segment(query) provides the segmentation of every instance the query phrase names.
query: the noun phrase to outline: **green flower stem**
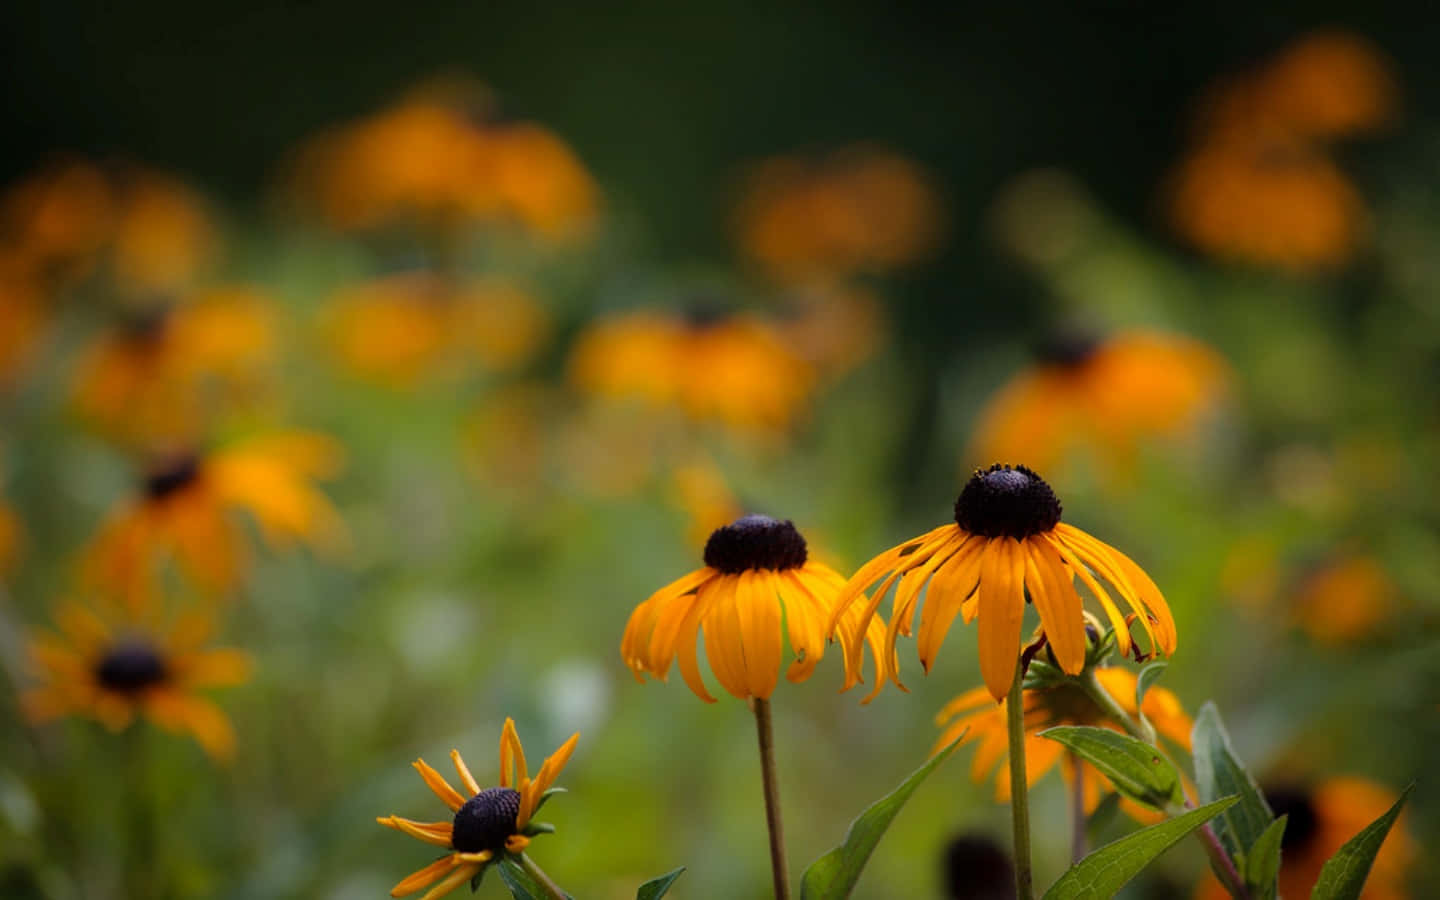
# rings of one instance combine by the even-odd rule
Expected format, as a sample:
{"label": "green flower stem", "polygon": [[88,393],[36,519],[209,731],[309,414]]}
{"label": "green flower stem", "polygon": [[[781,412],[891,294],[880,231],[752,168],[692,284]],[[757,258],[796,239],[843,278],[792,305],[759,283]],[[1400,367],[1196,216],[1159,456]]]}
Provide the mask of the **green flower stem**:
{"label": "green flower stem", "polygon": [[[1158,748],[1158,739],[1153,728],[1143,719],[1138,722],[1127,713],[1100,683],[1093,668],[1087,668],[1078,679],[1085,692],[1106,714],[1113,722],[1121,727],[1131,736]],[[1215,869],[1231,896],[1240,900],[1249,900],[1249,892],[1233,861],[1224,849],[1210,823],[1206,823],[1197,832]],[[1194,805],[1187,796],[1184,807],[1192,810]]]}
{"label": "green flower stem", "polygon": [[1088,851],[1088,845],[1086,829],[1087,819],[1085,808],[1085,782],[1083,777],[1082,762],[1077,754],[1067,751],[1066,758],[1071,767],[1072,781],[1072,863],[1077,863],[1084,858]]}
{"label": "green flower stem", "polygon": [[789,885],[774,754],[774,742],[770,706],[767,700],[756,698],[751,703],[756,718],[769,839],[775,900],[789,900]]}
{"label": "green flower stem", "polygon": [[567,900],[568,896],[528,855],[522,852],[518,856],[522,867],[546,892],[552,900]]}
{"label": "green flower stem", "polygon": [[1023,696],[1024,666],[1017,663],[1015,675],[1006,701],[1012,817],[1014,838],[1014,859],[1017,900],[1033,900],[1033,875],[1031,858],[1027,776],[1025,750]]}

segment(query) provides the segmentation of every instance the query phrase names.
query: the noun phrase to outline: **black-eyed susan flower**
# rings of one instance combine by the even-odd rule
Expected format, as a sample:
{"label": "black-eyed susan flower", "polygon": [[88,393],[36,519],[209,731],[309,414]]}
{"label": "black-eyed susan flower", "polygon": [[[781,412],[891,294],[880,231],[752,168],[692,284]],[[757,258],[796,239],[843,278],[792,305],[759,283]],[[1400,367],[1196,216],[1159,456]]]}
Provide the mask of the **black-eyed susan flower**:
{"label": "black-eyed susan flower", "polygon": [[[1394,790],[1363,778],[1337,775],[1307,786],[1289,785],[1267,786],[1263,792],[1275,816],[1288,815],[1282,842],[1278,897],[1309,897],[1325,863],[1349,840],[1389,810],[1399,797]],[[1406,814],[1401,814],[1379,850],[1360,895],[1361,900],[1404,900],[1412,895],[1406,884],[1408,871],[1418,857],[1415,840],[1408,831]],[[1207,874],[1196,893],[1197,900],[1222,900],[1228,894],[1212,876]]]}
{"label": "black-eyed susan flower", "polygon": [[395,816],[377,817],[378,823],[450,852],[399,882],[391,891],[392,897],[403,897],[429,888],[421,900],[435,900],[483,873],[485,867],[505,854],[522,854],[533,836],[553,829],[531,819],[544,802],[578,742],[578,732],[546,760],[532,779],[529,775],[524,753],[512,719],[506,719],[500,742],[499,786],[482,788],[468,768],[457,749],[450,754],[465,794],[461,794],[438,772],[419,758],[413,764],[427,785],[454,815],[450,821],[424,822]]}
{"label": "black-eyed susan flower", "polygon": [[330,437],[310,432],[287,431],[254,437],[204,453],[170,456],[152,465],[135,495],[116,508],[88,550],[85,570],[93,585],[124,597],[131,609],[141,609],[155,593],[166,564],[173,561],[198,587],[218,594],[237,586],[248,558],[245,534],[231,516],[240,511],[252,517],[268,545],[279,548],[301,541],[319,549],[335,549],[344,538],[344,526],[329,500],[312,483],[336,475],[341,464],[341,449]]}
{"label": "black-eyed susan flower", "polygon": [[627,624],[621,646],[622,657],[640,682],[647,675],[664,680],[674,660],[689,688],[705,702],[715,702],[704,683],[697,659],[697,644],[702,633],[710,668],[725,690],[739,699],[768,700],[777,684],[786,636],[796,657],[786,670],[786,678],[794,683],[806,680],[824,655],[827,623],[842,637],[849,684],[861,680],[861,643],[867,639],[878,654],[884,625],[868,615],[862,623],[858,608],[842,613],[834,612],[834,601],[845,580],[832,569],[809,558],[807,543],[791,522],[751,514],[713,531],[704,549],[705,566],[660,589],[634,610]]}
{"label": "black-eyed susan flower", "polygon": [[677,408],[696,421],[714,421],[738,429],[782,430],[799,416],[817,381],[812,367],[797,355],[771,325],[756,315],[673,315],[637,311],[592,325],[576,342],[569,364],[569,379],[587,393],[614,398],[633,398],[655,408]]}
{"label": "black-eyed susan flower", "polygon": [[394,275],[346,288],[333,297],[324,327],[338,357],[349,370],[367,379],[397,387],[408,386],[426,378],[475,370],[510,371],[528,362],[550,334],[550,317],[544,306],[528,292],[510,283],[486,280],[457,286],[446,278],[422,272]]}
{"label": "black-eyed susan flower", "polygon": [[[1085,663],[1086,639],[1082,599],[1073,582],[1079,578],[1102,606],[1122,651],[1129,654],[1132,642],[1129,624],[1102,581],[1128,604],[1148,640],[1150,652],[1171,654],[1177,642],[1174,622],[1164,598],[1149,576],[1125,554],[1061,520],[1061,504],[1049,485],[1028,467],[996,464],[971,476],[955,503],[955,521],[892,548],[864,565],[846,584],[831,615],[829,634],[859,606],[858,626],[867,627],[888,590],[897,587],[884,652],[878,662],[877,690],[886,677],[899,682],[895,638],[911,633],[922,590],[927,585],[917,640],[920,662],[928,672],[956,615],[966,623],[978,620],[979,664],[985,685],[996,700],[1007,696],[1019,661],[1021,628],[1028,596],[1039,614],[1041,626],[1062,670],[1079,675]],[[846,654],[848,687],[855,679],[850,667],[859,665],[861,630],[851,625]],[[864,591],[884,578],[867,601]]]}
{"label": "black-eyed susan flower", "polygon": [[1178,335],[1136,330],[1116,333],[1108,338],[1072,337],[1053,341],[1042,350],[1038,364],[1010,379],[980,412],[968,458],[973,461],[1026,457],[1045,471],[1058,470],[1077,453],[1089,453],[1107,475],[1118,478],[1130,470],[1144,441],[1158,439],[1178,440],[1192,434],[1208,412],[1219,406],[1229,383],[1229,366],[1214,349],[1199,341]]}
{"label": "black-eyed susan flower", "polygon": [[181,181],[166,174],[136,166],[120,168],[112,180],[117,188],[118,204],[108,248],[111,278],[117,290],[126,295],[144,297],[157,293],[179,292],[188,289],[219,248],[219,236],[200,195]]}
{"label": "black-eyed susan flower", "polygon": [[[1058,764],[1066,750],[1062,744],[1039,736],[1047,728],[1063,725],[1091,726],[1123,731],[1077,682],[1064,680],[1042,687],[1029,687],[1023,693],[1027,784],[1032,785]],[[997,707],[988,688],[981,686],[966,692],[949,702],[936,716],[936,724],[941,730],[935,752],[962,738],[961,743],[977,744],[970,775],[978,783],[991,776],[999,766],[996,782],[996,800],[1010,802],[1008,769],[998,765],[1008,756],[1005,700]],[[1189,751],[1192,722],[1174,693],[1162,687],[1150,687],[1144,697],[1144,713],[1160,736]],[[1111,667],[1094,669],[1101,687],[1131,716],[1136,715],[1136,675],[1126,668]],[[1103,793],[1112,789],[1107,778],[1083,761],[1079,770],[1086,812],[1094,811]],[[1075,775],[1073,768],[1061,766],[1063,778],[1073,786]],[[1140,806],[1126,802],[1127,811],[1139,812]]]}
{"label": "black-eyed susan flower", "polygon": [[1309,569],[1297,579],[1290,593],[1290,615],[1294,623],[1314,640],[1322,644],[1339,645],[1373,636],[1377,630],[1395,611],[1399,604],[1399,589],[1384,567],[1373,557],[1357,553],[1340,554]]}
{"label": "black-eyed susan flower", "polygon": [[227,717],[213,701],[197,692],[203,689],[244,684],[252,668],[249,657],[236,649],[208,647],[214,624],[207,614],[194,611],[179,616],[168,627],[147,624],[150,618],[114,624],[83,605],[71,603],[59,606],[54,616],[59,632],[38,631],[28,642],[28,657],[38,683],[22,694],[22,707],[31,722],[41,723],[74,714],[94,718],[113,731],[124,730],[140,715],[165,730],[192,735],[212,758],[224,762],[234,757],[235,733]]}

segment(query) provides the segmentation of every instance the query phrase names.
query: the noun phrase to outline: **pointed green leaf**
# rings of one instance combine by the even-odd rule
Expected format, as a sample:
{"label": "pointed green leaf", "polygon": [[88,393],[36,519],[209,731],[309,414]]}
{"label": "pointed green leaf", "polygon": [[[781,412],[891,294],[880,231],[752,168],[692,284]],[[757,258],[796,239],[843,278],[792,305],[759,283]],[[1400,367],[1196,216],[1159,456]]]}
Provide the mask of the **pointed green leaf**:
{"label": "pointed green leaf", "polygon": [[1216,820],[1214,831],[1232,859],[1239,860],[1259,839],[1274,820],[1274,816],[1254,779],[1234,754],[1229,737],[1213,702],[1206,702],[1197,715],[1192,733],[1192,750],[1198,790],[1201,802],[1211,802],[1222,796],[1236,795],[1240,798],[1239,802]]}
{"label": "pointed green leaf", "polygon": [[1107,900],[1156,858],[1213,817],[1234,805],[1240,798],[1228,797],[1126,836],[1091,853],[1065,873],[1044,895],[1043,900]]}
{"label": "pointed green leaf", "polygon": [[551,787],[544,792],[537,801],[535,806],[531,813],[532,817],[541,810],[548,800],[553,796],[557,794],[568,793],[567,789],[560,787]]}
{"label": "pointed green leaf", "polygon": [[660,900],[684,871],[686,867],[682,866],[666,874],[650,880],[642,884],[637,891],[636,900]]}
{"label": "pointed green leaf", "polygon": [[933,756],[893,791],[866,809],[851,825],[843,844],[813,862],[804,872],[801,882],[801,900],[842,900],[850,895],[873,851],[897,814],[926,777],[951,755],[964,736],[963,732],[954,742]]}
{"label": "pointed green leaf", "polygon": [[1147,730],[1147,734],[1153,736],[1154,731],[1153,726],[1146,717],[1144,711],[1144,698],[1147,692],[1165,671],[1168,666],[1167,660],[1156,660],[1142,668],[1137,676],[1135,694],[1136,709],[1139,720]]}
{"label": "pointed green leaf", "polygon": [[1281,847],[1285,828],[1288,822],[1288,815],[1280,817],[1271,823],[1245,855],[1243,877],[1253,900],[1275,900],[1278,890],[1278,877],[1281,861]]}
{"label": "pointed green leaf", "polygon": [[503,855],[496,867],[503,882],[515,900],[550,900],[551,895],[525,869],[516,858],[507,853]]}
{"label": "pointed green leaf", "polygon": [[1164,809],[1168,804],[1180,802],[1180,778],[1174,766],[1154,747],[1127,735],[1107,729],[1083,726],[1059,726],[1040,732],[1041,736],[1059,742],[1094,766],[1111,780],[1117,790],[1126,796],[1157,809]]}
{"label": "pointed green leaf", "polygon": [[1354,900],[1359,897],[1375,858],[1414,786],[1407,786],[1395,803],[1386,813],[1365,828],[1341,847],[1339,851],[1324,864],[1311,896],[1311,900]]}

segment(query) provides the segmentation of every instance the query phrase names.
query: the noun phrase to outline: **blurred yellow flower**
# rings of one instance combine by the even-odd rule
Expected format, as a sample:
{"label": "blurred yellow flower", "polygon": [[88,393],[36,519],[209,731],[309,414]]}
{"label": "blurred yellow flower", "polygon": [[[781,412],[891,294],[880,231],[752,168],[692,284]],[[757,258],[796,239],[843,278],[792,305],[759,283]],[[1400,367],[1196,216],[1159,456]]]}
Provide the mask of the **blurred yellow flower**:
{"label": "blurred yellow flower", "polygon": [[499,786],[482,789],[456,749],[450,753],[465,795],[454,789],[441,774],[418,758],[413,764],[427,785],[454,814],[453,820],[426,823],[396,816],[378,817],[376,822],[450,852],[402,880],[391,890],[391,897],[402,897],[430,888],[421,900],[436,900],[481,874],[486,866],[506,853],[521,854],[533,836],[547,829],[532,826],[532,816],[546,800],[554,782],[570,758],[580,737],[578,732],[546,760],[532,780],[528,773],[525,756],[512,719],[507,718],[501,736]]}
{"label": "blurred yellow flower", "polygon": [[511,489],[533,487],[544,474],[558,399],[550,385],[535,380],[504,386],[486,396],[465,424],[463,440],[466,461],[473,472],[497,488]]}
{"label": "blurred yellow flower", "polygon": [[0,392],[18,380],[48,335],[51,321],[51,310],[48,300],[38,286],[21,274],[10,264],[0,261]]}
{"label": "blurred yellow flower", "polygon": [[[1038,733],[1058,725],[1094,726],[1122,731],[1078,685],[1067,681],[1041,689],[1028,688],[1023,692],[1027,783],[1032,786],[1055,766],[1066,753],[1063,744],[1041,737]],[[984,781],[1008,755],[1005,699],[997,707],[988,688],[982,686],[963,693],[948,703],[936,717],[936,725],[943,730],[932,751],[936,753],[964,735],[962,743],[978,742],[970,775],[978,783]],[[1143,712],[1160,735],[1189,751],[1192,722],[1174,693],[1158,686],[1147,689]],[[1126,668],[1112,667],[1094,669],[1100,684],[1128,714],[1135,715],[1136,675]],[[1079,768],[1086,812],[1093,812],[1103,792],[1113,790],[1108,778],[1085,762]],[[1001,766],[996,777],[996,795],[998,802],[1010,802],[1008,767]],[[1125,809],[1146,819],[1144,807],[1127,801]],[[1062,775],[1073,787],[1075,770],[1062,766]]]}
{"label": "blurred yellow flower", "polygon": [[942,229],[940,207],[929,177],[916,163],[886,148],[853,145],[816,160],[789,155],[760,162],[744,181],[735,218],[738,242],[744,253],[782,279],[803,279],[894,268],[925,258],[936,246]]}
{"label": "blurred yellow flower", "polygon": [[246,287],[226,287],[200,292],[173,306],[157,302],[145,310],[133,310],[126,321],[88,346],[77,365],[72,386],[73,403],[82,417],[108,435],[137,443],[187,442],[213,422],[219,410],[231,413],[254,406],[267,398],[267,381],[277,354],[278,313],[269,299]]}
{"label": "blurred yellow flower", "polygon": [[0,577],[8,575],[17,563],[24,547],[24,529],[20,518],[11,506],[0,500]]}
{"label": "blurred yellow flower", "polygon": [[[972,475],[955,503],[955,521],[888,550],[861,567],[837,597],[828,632],[833,637],[840,618],[863,606],[858,622],[870,623],[887,591],[897,585],[875,693],[887,677],[901,687],[895,645],[897,635],[909,636],[922,589],[928,584],[918,638],[919,659],[927,674],[957,613],[966,624],[978,619],[979,663],[984,684],[997,701],[1007,696],[1019,662],[1021,627],[1029,595],[1059,666],[1068,674],[1080,674],[1085,661],[1086,639],[1082,600],[1073,583],[1077,576],[1103,606],[1123,654],[1131,653],[1130,626],[1098,579],[1103,579],[1128,603],[1149,640],[1150,652],[1170,655],[1176,646],[1176,627],[1164,598],[1149,576],[1125,554],[1061,520],[1061,504],[1048,484],[1027,467],[995,464]],[[858,629],[851,627],[847,651],[847,689],[856,682],[861,653]],[[883,580],[866,602],[865,590],[883,576]]]}
{"label": "blurred yellow flower", "polygon": [[1395,610],[1398,600],[1398,588],[1378,561],[1368,556],[1349,554],[1328,560],[1302,576],[1290,593],[1290,613],[1295,623],[1317,642],[1332,645],[1343,644],[1372,636]]}
{"label": "blurred yellow flower", "polygon": [[869,291],[855,286],[835,284],[825,285],[811,284],[786,294],[778,323],[779,330],[796,353],[827,379],[837,379],[870,359],[884,344],[888,325],[880,299]]}
{"label": "blurred yellow flower", "polygon": [[711,460],[702,458],[677,466],[671,474],[671,493],[677,506],[686,512],[689,522],[686,531],[688,539],[698,547],[703,547],[712,533],[744,515],[739,502],[730,489],[723,474]]}
{"label": "blurred yellow flower", "polygon": [[235,733],[225,714],[209,699],[197,693],[199,689],[240,685],[250,678],[251,659],[238,650],[208,647],[214,624],[206,614],[194,610],[177,618],[167,628],[135,621],[115,625],[80,604],[62,604],[54,614],[60,633],[38,632],[28,641],[28,659],[40,683],[22,692],[22,709],[32,722],[39,723],[70,715],[94,717],[112,731],[124,730],[140,714],[166,731],[191,734],[214,760],[227,763],[235,753]]}
{"label": "blurred yellow flower", "polygon": [[656,407],[678,408],[697,421],[716,421],[737,429],[784,429],[800,416],[816,382],[813,368],[795,354],[769,323],[750,315],[684,317],[653,312],[636,312],[601,321],[588,328],[575,343],[569,363],[569,379],[584,391],[603,396],[636,398]]}
{"label": "blurred yellow flower", "polygon": [[702,634],[709,666],[726,691],[740,699],[768,700],[777,684],[786,634],[795,658],[785,672],[789,682],[806,681],[825,653],[827,620],[832,633],[840,634],[847,668],[860,680],[859,645],[867,639],[878,660],[884,623],[869,617],[862,623],[858,615],[833,612],[835,599],[845,579],[827,566],[809,559],[806,542],[791,522],[750,514],[712,532],[704,551],[705,566],[660,589],[632,612],[622,640],[621,653],[638,681],[648,675],[665,681],[672,661],[678,658],[680,672],[690,689],[705,702],[716,702],[704,685],[697,658],[697,644]]}
{"label": "blurred yellow flower", "polygon": [[189,286],[218,249],[219,237],[199,194],[178,180],[150,170],[134,168],[122,172],[118,180],[120,201],[110,245],[112,275],[119,290],[134,297],[181,291]]}
{"label": "blurred yellow flower", "polygon": [[332,300],[324,327],[337,355],[347,367],[359,375],[395,387],[408,387],[427,377],[479,368],[494,371],[510,371],[528,362],[550,336],[551,322],[547,310],[530,294],[513,285],[497,281],[476,282],[456,287],[443,278],[423,273],[405,273],[376,280],[342,290]]}
{"label": "blurred yellow flower", "polygon": [[91,163],[75,158],[59,159],[34,174],[10,186],[0,198],[0,239],[7,251],[23,261],[29,274],[45,284],[82,272],[93,264],[95,255],[110,237],[115,215],[116,198],[104,173]]}
{"label": "blurred yellow flower", "polygon": [[1029,456],[1037,467],[1059,471],[1077,450],[1089,450],[1110,476],[1123,476],[1133,465],[1138,450],[1146,439],[1183,437],[1216,405],[1225,393],[1230,375],[1228,364],[1215,350],[1198,341],[1174,335],[1137,330],[1118,333],[1104,340],[1072,339],[1052,343],[1036,366],[1010,379],[981,410],[967,458],[971,462]]}
{"label": "blurred yellow flower", "polygon": [[[1334,776],[1306,788],[1267,788],[1263,793],[1276,816],[1289,815],[1283,839],[1278,897],[1309,897],[1325,862],[1353,837],[1388,810],[1398,798],[1395,790],[1355,776]],[[1417,858],[1417,847],[1406,826],[1407,815],[1402,814],[1390,831],[1375,860],[1359,896],[1361,900],[1403,900],[1412,896],[1406,885],[1406,875]],[[1208,871],[1196,893],[1196,900],[1223,900],[1228,894]]]}
{"label": "blurred yellow flower", "polygon": [[231,517],[238,511],[252,516],[267,544],[276,549],[301,541],[323,551],[339,548],[345,537],[344,525],[330,502],[311,482],[335,476],[342,463],[342,450],[331,438],[311,432],[283,431],[255,437],[202,454],[172,456],[151,469],[138,496],[125,500],[114,510],[86,553],[86,575],[97,588],[121,597],[132,612],[143,610],[157,594],[164,564],[172,561],[200,588],[218,595],[238,585],[248,557],[244,532]]}

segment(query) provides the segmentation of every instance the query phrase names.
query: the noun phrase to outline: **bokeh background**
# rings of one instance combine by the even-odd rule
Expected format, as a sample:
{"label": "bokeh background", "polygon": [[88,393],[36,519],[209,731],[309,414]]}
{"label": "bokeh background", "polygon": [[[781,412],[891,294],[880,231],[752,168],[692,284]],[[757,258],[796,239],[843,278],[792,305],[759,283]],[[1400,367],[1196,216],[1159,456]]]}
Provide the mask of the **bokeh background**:
{"label": "bokeh background", "polygon": [[[617,652],[626,617],[651,592],[696,566],[706,533],[744,510],[794,519],[818,556],[846,573],[890,545],[943,522],[973,465],[1029,461],[1058,489],[1069,521],[1127,550],[1164,589],[1180,623],[1180,648],[1163,680],[1191,711],[1213,697],[1261,780],[1307,787],[1354,775],[1394,791],[1418,781],[1403,828],[1420,848],[1440,840],[1440,798],[1429,769],[1440,734],[1436,624],[1440,343],[1440,134],[1433,12],[1386,3],[901,9],[873,4],[633,4],[607,11],[500,2],[463,8],[310,3],[218,8],[175,3],[22,5],[2,33],[0,333],[0,599],[0,894],[9,897],[377,897],[431,857],[373,817],[436,813],[408,761],[461,749],[477,772],[493,770],[501,722],[513,716],[533,760],[582,732],[534,857],[577,897],[627,897],[643,879],[686,864],[675,897],[761,897],[769,881],[751,716],[737,700],[705,706],[679,683],[637,685]],[[782,789],[794,870],[842,840],[847,821],[926,758],[944,701],[978,683],[972,631],[958,626],[928,679],[902,639],[909,693],[841,694],[838,658],[774,696]],[[218,643],[248,652],[254,672],[213,696],[235,727],[232,758],[147,725],[114,733],[82,715],[35,722],[33,641],[65,601],[123,622],[213,610]],[[960,831],[1006,835],[1008,815],[960,752],[914,799],[878,850],[858,896],[941,896],[941,850]],[[1063,871],[1069,839],[1064,790],[1054,774],[1034,793],[1040,883]],[[135,525],[193,487],[194,460],[227,460],[205,500],[229,527]],[[1187,843],[1136,883],[1134,896],[1187,896],[1205,864]],[[1413,897],[1440,892],[1440,872],[1422,852],[1400,873]]]}

